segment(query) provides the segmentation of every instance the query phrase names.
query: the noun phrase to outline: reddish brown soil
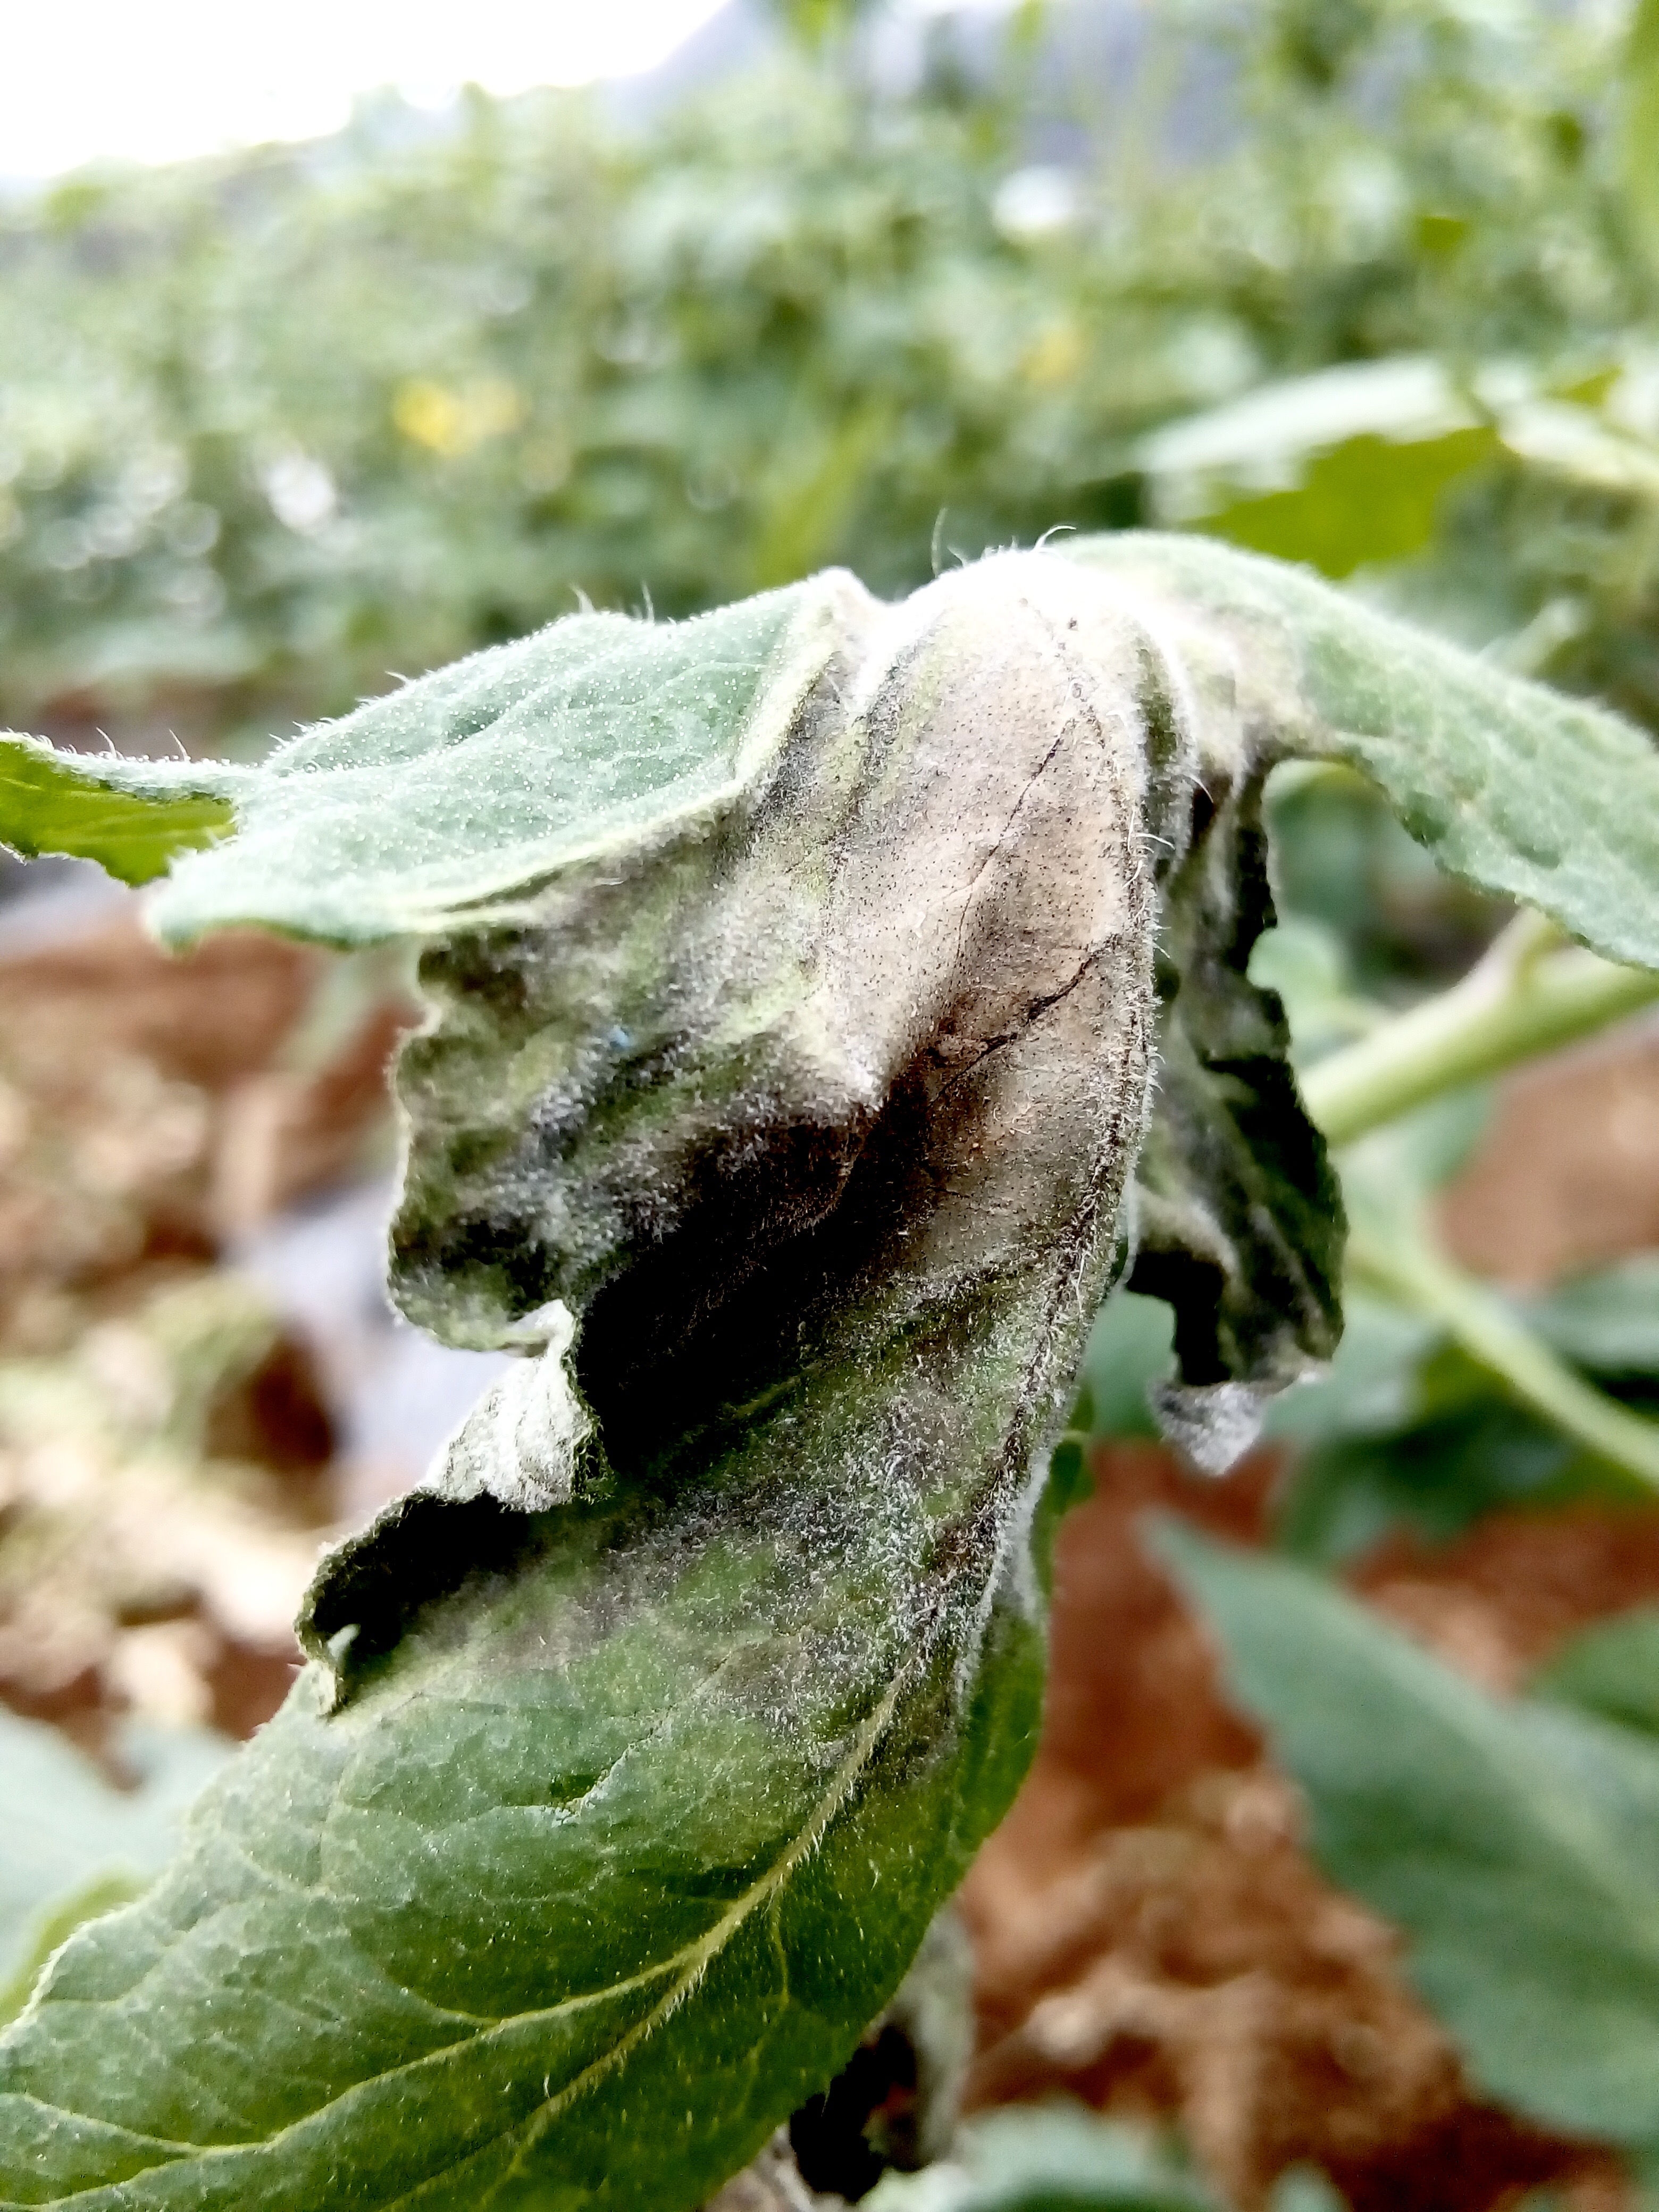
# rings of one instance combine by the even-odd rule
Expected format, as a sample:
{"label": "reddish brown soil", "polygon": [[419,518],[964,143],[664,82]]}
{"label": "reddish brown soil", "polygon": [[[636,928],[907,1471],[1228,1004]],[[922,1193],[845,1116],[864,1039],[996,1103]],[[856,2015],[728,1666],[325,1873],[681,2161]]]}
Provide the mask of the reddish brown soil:
{"label": "reddish brown soil", "polygon": [[313,1074],[296,1075],[283,1065],[283,1051],[310,1001],[325,956],[260,933],[226,933],[181,958],[165,957],[127,915],[61,945],[0,959],[0,1349],[46,1350],[84,1321],[64,1299],[111,1291],[118,1305],[147,1269],[213,1260],[224,1236],[350,1172],[386,1115],[384,1069],[407,1011],[392,1004],[372,1008],[335,1057]]}
{"label": "reddish brown soil", "polygon": [[1659,1246],[1659,1024],[1650,1020],[1519,1073],[1504,1083],[1486,1142],[1446,1198],[1442,1214],[1449,1240],[1472,1268],[1518,1285],[1542,1285],[1619,1255]]}
{"label": "reddish brown soil", "polygon": [[[181,959],[163,956],[125,913],[60,945],[0,958],[0,1356],[49,1361],[76,1354],[98,1329],[117,1331],[158,1291],[206,1279],[229,1235],[357,1170],[388,1126],[385,1066],[409,1010],[393,1003],[368,1005],[337,1049],[316,1067],[293,1065],[289,1048],[322,975],[325,956],[261,934],[228,933]],[[306,1348],[280,1334],[256,1366],[220,1390],[208,1407],[201,1450],[228,1479],[240,1518],[212,1533],[219,1498],[204,1495],[199,1528],[188,1491],[169,1493],[163,1508],[194,1544],[196,1572],[179,1577],[123,1565],[126,1539],[94,1493],[43,1506],[41,1477],[0,1449],[0,1512],[19,1571],[0,1580],[0,1695],[16,1709],[58,1722],[95,1750],[137,1683],[196,1700],[192,1716],[243,1736],[270,1716],[285,1694],[297,1654],[278,1611],[261,1634],[235,1626],[213,1601],[213,1580],[257,1574],[261,1528],[289,1549],[330,1517],[332,1433]],[[86,1522],[88,1541],[76,1554],[76,1513]]]}

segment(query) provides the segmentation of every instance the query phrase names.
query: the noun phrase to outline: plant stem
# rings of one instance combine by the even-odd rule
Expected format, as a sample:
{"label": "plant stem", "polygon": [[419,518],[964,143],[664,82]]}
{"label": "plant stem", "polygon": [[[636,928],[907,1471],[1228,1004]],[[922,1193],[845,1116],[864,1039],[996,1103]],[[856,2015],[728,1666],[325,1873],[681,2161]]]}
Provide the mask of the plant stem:
{"label": "plant stem", "polygon": [[1352,1274],[1369,1285],[1439,1321],[1468,1354],[1507,1383],[1516,1397],[1592,1452],[1659,1490],[1659,1424],[1632,1413],[1583,1378],[1537,1336],[1501,1297],[1423,1240],[1399,1237],[1375,1239],[1361,1233],[1351,1237],[1348,1257]]}
{"label": "plant stem", "polygon": [[1659,973],[1617,966],[1577,947],[1560,948],[1552,925],[1525,915],[1509,927],[1462,981],[1318,1062],[1300,1076],[1301,1092],[1310,1116],[1332,1144],[1346,1143],[1437,1095],[1584,1036],[1659,999]]}

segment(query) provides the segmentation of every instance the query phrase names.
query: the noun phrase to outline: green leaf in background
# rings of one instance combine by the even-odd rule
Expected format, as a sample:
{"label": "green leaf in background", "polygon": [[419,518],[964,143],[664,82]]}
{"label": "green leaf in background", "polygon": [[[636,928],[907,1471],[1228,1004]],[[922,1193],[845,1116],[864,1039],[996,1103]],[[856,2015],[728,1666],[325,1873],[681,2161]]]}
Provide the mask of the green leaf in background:
{"label": "green leaf in background", "polygon": [[1534,1327],[1559,1353],[1605,1378],[1624,1378],[1643,1394],[1659,1396],[1659,1253],[1638,1254],[1614,1266],[1558,1285],[1534,1303],[1531,1310]]}
{"label": "green leaf in background", "polygon": [[1311,459],[1299,487],[1232,501],[1204,518],[1206,532],[1256,552],[1308,563],[1334,581],[1345,579],[1363,565],[1402,560],[1421,552],[1433,541],[1443,492],[1499,449],[1497,434],[1485,426],[1469,426],[1435,437],[1394,442],[1367,434],[1352,438]]}
{"label": "green leaf in background", "polygon": [[[1253,551],[1310,564],[1335,580],[1365,565],[1405,560],[1423,551],[1434,538],[1442,495],[1449,486],[1501,450],[1498,433],[1460,392],[1441,362],[1419,356],[1341,365],[1267,385],[1216,409],[1165,425],[1144,440],[1138,456],[1149,480],[1151,503],[1159,521],[1191,525]],[[1487,404],[1513,396],[1499,389],[1480,393]]]}
{"label": "green leaf in background", "polygon": [[[1527,1411],[1639,1495],[1659,1487],[1659,1423],[1593,1383],[1559,1352],[1519,1305],[1460,1267],[1437,1243],[1425,1205],[1425,1177],[1434,1146],[1425,1152],[1425,1138],[1437,1125],[1455,1130],[1459,1106],[1479,1097],[1456,1091],[1344,1149],[1344,1181],[1354,1228],[1347,1256],[1350,1279],[1440,1324],[1449,1346],[1481,1370],[1510,1404]],[[1417,1022],[1415,1011],[1396,1026],[1406,1029]],[[1645,981],[1638,970],[1609,970]],[[1376,1038],[1355,1049],[1370,1054]]]}
{"label": "green leaf in background", "polygon": [[[762,51],[758,67],[662,84],[642,115],[569,93],[470,100],[423,131],[389,97],[313,155],[263,151],[63,186],[7,202],[0,343],[7,501],[0,518],[0,720],[29,728],[54,696],[217,735],[230,723],[252,736],[343,708],[386,680],[536,626],[580,584],[601,605],[692,611],[776,580],[780,551],[805,571],[840,560],[887,593],[925,581],[937,516],[969,555],[1068,522],[1096,528],[1135,510],[1134,452],[1147,430],[1272,378],[1393,348],[1455,364],[1611,352],[1646,313],[1608,144],[1623,9],[1379,0],[1364,8],[1143,10],[1133,48],[1100,43],[1085,9],[1020,8],[1004,41],[938,27],[902,94],[887,72]],[[1602,670],[1640,666],[1653,569],[1645,526],[1605,506],[1542,532],[1505,506],[1483,514],[1452,614],[1505,584],[1601,632]],[[1036,172],[1030,149],[1053,146],[1065,177]],[[884,415],[891,432],[870,451],[859,432]]]}
{"label": "green leaf in background", "polygon": [[865,2200],[871,2212],[1219,2212],[1218,2199],[1197,2175],[1150,2132],[1100,2117],[1078,2105],[1057,2103],[987,2112],[963,2124],[948,2158],[914,2175],[888,2175]]}
{"label": "green leaf in background", "polygon": [[212,843],[232,828],[232,799],[244,788],[246,772],[224,763],[129,760],[114,755],[66,755],[33,738],[0,732],[0,842],[24,858],[50,854],[90,859],[123,883],[140,885],[162,875],[177,855]]}
{"label": "green leaf in background", "polygon": [[1119,1288],[1107,1299],[1096,1318],[1085,1350],[1079,1378],[1083,1395],[1079,1410],[1079,1424],[1091,1436],[1107,1438],[1156,1437],[1159,1432],[1154,1415],[1152,1392],[1172,1378],[1174,1312],[1165,1302]]}
{"label": "green leaf in background", "polygon": [[[1631,1480],[1516,1398],[1503,1377],[1455,1346],[1436,1318],[1351,1288],[1345,1299],[1345,1335],[1328,1373],[1279,1400],[1267,1413],[1266,1433],[1297,1454],[1276,1507],[1276,1541],[1297,1558],[1329,1565],[1354,1559],[1403,1523],[1432,1541],[1453,1538],[1487,1511],[1507,1506],[1561,1504],[1582,1498],[1629,1498]],[[1659,1401],[1659,1344],[1654,1319],[1659,1295],[1652,1255],[1641,1255],[1515,1306],[1536,1338],[1627,1405],[1650,1414]]]}
{"label": "green leaf in background", "polygon": [[1496,1699],[1449,1669],[1338,1589],[1279,1560],[1220,1546],[1168,1521],[1157,1526],[1154,1546],[1217,1636],[1234,1694],[1266,1729],[1275,1755],[1306,1794],[1311,1850],[1329,1875],[1403,1930],[1411,1978],[1458,2043],[1473,2075],[1488,2093],[1529,2117],[1589,2137],[1637,2147],[1659,2140],[1659,1876],[1650,1844],[1659,1810],[1659,1751],[1648,1738],[1555,1705]]}
{"label": "green leaf in background", "polygon": [[1547,1423],[1513,1403],[1491,1375],[1450,1349],[1410,1375],[1422,1399],[1414,1418],[1382,1433],[1340,1435],[1304,1450],[1275,1504],[1274,1541],[1285,1553],[1310,1564],[1332,1566],[1352,1563],[1403,1528],[1433,1544],[1450,1541],[1495,1510],[1559,1506],[1589,1498],[1629,1503],[1629,1489]]}
{"label": "green leaf in background", "polygon": [[131,1789],[117,1790],[57,1729],[0,1711],[0,1784],[6,1812],[0,1843],[0,1986],[21,1981],[41,1952],[42,1931],[67,1934],[63,1907],[72,1899],[113,1901],[122,1885],[136,1886],[155,1874],[176,1847],[182,1811],[228,1754],[228,1744],[205,1733],[129,1729],[119,1741],[120,1756],[135,1779]]}
{"label": "green leaf in background", "polygon": [[1633,226],[1653,267],[1659,268],[1659,6],[1655,0],[1636,0],[1631,15],[1623,66],[1623,148],[1626,189]]}
{"label": "green leaf in background", "polygon": [[1530,1686],[1534,1694],[1589,1712],[1621,1726],[1659,1738],[1659,1607],[1642,1607],[1601,1622],[1568,1640],[1534,1675]]}

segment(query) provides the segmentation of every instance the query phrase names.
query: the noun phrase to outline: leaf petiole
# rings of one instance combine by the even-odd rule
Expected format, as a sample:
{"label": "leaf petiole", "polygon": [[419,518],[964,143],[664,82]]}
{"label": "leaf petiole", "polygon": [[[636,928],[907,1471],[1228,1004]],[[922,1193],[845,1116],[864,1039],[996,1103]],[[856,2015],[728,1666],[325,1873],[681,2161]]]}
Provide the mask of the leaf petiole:
{"label": "leaf petiole", "polygon": [[1561,945],[1553,924],[1526,913],[1507,927],[1463,981],[1300,1073],[1299,1084],[1307,1111],[1331,1144],[1346,1144],[1437,1095],[1578,1039],[1659,999],[1659,973],[1613,964],[1578,946]]}
{"label": "leaf petiole", "polygon": [[1583,1379],[1519,1317],[1504,1299],[1420,1237],[1370,1236],[1356,1222],[1348,1245],[1350,1278],[1441,1322],[1466,1352],[1507,1383],[1517,1398],[1593,1453],[1659,1490],[1659,1424],[1634,1413]]}

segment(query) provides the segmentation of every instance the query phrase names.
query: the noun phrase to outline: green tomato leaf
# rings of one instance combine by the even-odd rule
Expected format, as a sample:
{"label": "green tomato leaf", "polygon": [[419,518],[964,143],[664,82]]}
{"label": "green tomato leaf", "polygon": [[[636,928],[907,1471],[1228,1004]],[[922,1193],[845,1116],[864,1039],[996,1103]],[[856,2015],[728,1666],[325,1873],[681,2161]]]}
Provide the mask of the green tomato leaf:
{"label": "green tomato leaf", "polygon": [[1218,2212],[1216,2197],[1196,2174],[1149,2132],[1064,2102],[985,2113],[964,2124],[947,2158],[913,2175],[887,2175],[865,2201],[871,2212]]}
{"label": "green tomato leaf", "polygon": [[[674,1182],[647,1200],[623,1146],[583,1221],[544,1213],[538,1179],[560,1148],[557,1125],[641,1083],[692,1018],[664,994],[659,951],[696,910],[706,934],[698,988],[727,994],[725,1034],[678,1063],[662,1087],[742,1087],[742,1059],[812,1000],[784,948],[815,929],[813,871],[836,844],[839,786],[898,696],[945,696],[967,678],[925,641],[949,580],[890,611],[836,574],[678,626],[583,615],[425,679],[280,749],[239,789],[237,838],[182,860],[152,905],[162,933],[184,939],[220,921],[255,921],[347,942],[408,933],[431,945],[424,977],[438,1019],[405,1056],[401,1085],[414,1133],[410,1193],[398,1226],[398,1292],[415,1317],[460,1341],[497,1341],[559,1291],[544,1259],[550,1242],[605,1270],[623,1213],[680,1200]],[[1146,756],[1145,831],[1157,858],[1160,1086],[1134,1212],[1135,1287],[1175,1305],[1181,1378],[1162,1395],[1164,1419],[1206,1464],[1223,1465],[1250,1439],[1262,1398],[1327,1359],[1338,1335],[1339,1191],[1293,1090],[1279,1001],[1248,979],[1252,949],[1271,921],[1261,805],[1265,775],[1288,757],[1337,758],[1371,776],[1438,860],[1479,884],[1535,902],[1613,957],[1659,961],[1659,759],[1634,732],[1370,614],[1304,576],[1209,542],[1133,534],[981,565],[973,590],[991,629],[1045,596],[1073,633],[1066,648],[1080,696],[1134,726]],[[767,819],[811,749],[816,814],[798,811],[793,884],[751,869],[742,896],[730,896],[732,849]],[[815,1066],[810,1047],[794,1072],[796,1091],[817,1088],[802,1126],[870,1110],[849,1068]],[[556,1014],[533,949],[556,939],[587,1002],[579,1023]],[[1011,662],[994,711],[1018,719],[1054,711]],[[831,1186],[846,1145],[830,1134],[820,1165]]]}
{"label": "green tomato leaf", "polygon": [[413,1146],[395,1272],[406,1305],[454,1335],[510,1343],[527,1356],[480,1402],[421,1490],[324,1564],[302,1625],[316,1659],[287,1707],[202,1803],[185,1856],[141,1904],[71,1938],[0,2054],[0,2125],[14,2193],[67,2204],[117,2186],[125,2205],[695,2205],[844,2062],[1018,1782],[1040,1714],[1044,1468],[1103,1288],[1148,1085],[1153,888],[1145,733],[1090,668],[1122,646],[1060,563],[1038,563],[1027,592],[976,570],[894,618],[881,651],[782,715],[756,790],[647,845],[573,861],[514,921],[450,932],[423,959],[438,1017],[401,1071]]}
{"label": "green tomato leaf", "polygon": [[[1036,1722],[1041,1647],[1014,1595],[988,1601],[957,1495],[852,1480],[805,1501],[768,1434],[673,1504],[641,1492],[538,1517],[493,1505],[428,1507],[431,1540],[477,1563],[331,1718],[321,1668],[199,1803],[185,1853],[139,1905],[92,1924],[58,1954],[30,2012],[0,2047],[0,2134],[8,2203],[149,2207],[491,2206],[696,2204],[848,2056],[1016,1783]],[[958,1585],[929,1558],[928,1537],[957,1548],[985,1615],[969,1632]]]}
{"label": "green tomato leaf", "polygon": [[[1474,408],[1438,361],[1416,355],[1337,366],[1267,385],[1224,405],[1163,426],[1143,441],[1138,458],[1147,477],[1152,506],[1161,521],[1200,526],[1206,534],[1282,559],[1305,562],[1334,580],[1368,564],[1406,559],[1426,549],[1433,536],[1446,487],[1502,450],[1500,432]],[[1514,376],[1488,373],[1476,386],[1485,409],[1499,410],[1520,396]]]}
{"label": "green tomato leaf", "polygon": [[1568,1640],[1534,1676],[1531,1686],[1536,1695],[1589,1712],[1618,1724],[1659,1739],[1659,1607],[1645,1607],[1601,1622]]}
{"label": "green tomato leaf", "polygon": [[1650,1391],[1659,1391],[1659,1253],[1638,1254],[1613,1267],[1558,1286],[1535,1304],[1532,1314],[1534,1327],[1559,1353],[1595,1373],[1648,1385]]}
{"label": "green tomato leaf", "polygon": [[130,1728],[118,1739],[118,1750],[134,1786],[116,1790],[58,1729],[0,1710],[0,1778],[3,1783],[6,1818],[0,1837],[0,1981],[14,1975],[39,1948],[40,1930],[58,1918],[64,1899],[116,1879],[139,1882],[155,1873],[174,1849],[179,1816],[230,1750],[224,1740],[201,1731],[161,1732],[151,1728]]}
{"label": "green tomato leaf", "polygon": [[[448,1340],[521,1352],[441,1454],[429,1480],[323,1563],[300,1625],[313,1661],[286,1709],[204,1801],[185,1859],[140,1903],[72,1936],[0,2051],[10,2186],[26,2202],[176,2205],[693,2205],[842,2063],[1017,1783],[1035,1731],[1043,1599],[1042,1477],[1093,1310],[1122,1257],[1121,1202],[1148,1115],[1154,1024],[1164,1048],[1158,1120],[1134,1211],[1136,1280],[1173,1300],[1181,1378],[1164,1387],[1164,1417],[1213,1465],[1249,1435],[1257,1396],[1304,1370],[1335,1341],[1340,1206],[1321,1143],[1296,1103],[1279,1003],[1247,976],[1267,900],[1261,786],[1285,754],[1346,744],[1306,708],[1303,659],[1369,701],[1368,742],[1390,773],[1428,731],[1431,785],[1439,726],[1395,667],[1400,640],[1306,583],[1223,550],[1146,539],[1085,559],[994,558],[886,609],[836,574],[678,627],[584,616],[440,674],[282,749],[238,787],[238,836],[179,860],[151,909],[167,935],[252,921],[348,943],[413,935],[430,1018],[398,1065],[409,1156],[392,1238],[392,1290],[410,1316]],[[1509,725],[1547,748],[1557,704],[1522,690]],[[1634,769],[1617,812],[1627,855],[1649,800]],[[1629,733],[1588,718],[1614,759]]]}
{"label": "green tomato leaf", "polygon": [[767,769],[800,698],[822,673],[856,585],[836,573],[682,623],[650,624],[610,614],[573,615],[518,642],[483,651],[305,733],[271,754],[243,798],[235,845],[186,860],[153,900],[153,920],[164,939],[183,942],[224,923],[246,920],[347,945],[408,935],[428,939],[464,921],[501,917],[520,894],[562,870],[625,853],[637,866],[661,837],[714,824]]}
{"label": "green tomato leaf", "polygon": [[1556,1506],[1591,1498],[1628,1504],[1632,1486],[1540,1418],[1516,1404],[1492,1376],[1454,1350],[1447,1350],[1425,1371],[1430,1385],[1452,1385],[1443,1401],[1386,1433],[1334,1437],[1312,1447],[1297,1463],[1276,1505],[1274,1537],[1279,1548],[1310,1564],[1333,1565],[1352,1561],[1406,1527],[1433,1544],[1451,1540],[1493,1510]]}
{"label": "green tomato leaf", "polygon": [[1277,758],[1337,759],[1354,768],[1382,790],[1407,829],[1448,872],[1480,888],[1537,908],[1608,960],[1659,969],[1659,755],[1645,735],[1603,710],[1508,675],[1492,664],[1373,611],[1303,572],[1194,536],[1127,535],[1072,542],[1065,556],[1116,578],[1148,618],[1196,647],[1189,656],[1212,713],[1230,724],[1236,749],[1264,748]]}
{"label": "green tomato leaf", "polygon": [[1153,1392],[1174,1375],[1173,1312],[1165,1303],[1119,1289],[1103,1305],[1091,1330],[1080,1371],[1080,1402],[1077,1412],[1078,1425],[1091,1437],[1115,1438],[1155,1437],[1159,1434],[1152,1413]]}
{"label": "green tomato leaf", "polygon": [[[1510,1381],[1452,1341],[1443,1323],[1349,1285],[1345,1297],[1345,1336],[1328,1375],[1274,1403],[1265,1431],[1298,1451],[1275,1510],[1277,1544],[1311,1564],[1350,1560],[1405,1523],[1434,1542],[1456,1535],[1486,1512],[1504,1506],[1558,1504],[1591,1496],[1620,1500],[1642,1492],[1637,1480],[1517,1397]],[[1642,1255],[1535,1298],[1515,1311],[1540,1342],[1650,1411],[1659,1391],[1659,1279],[1650,1255]],[[1437,1149],[1433,1122],[1443,1139],[1455,1136],[1450,1099],[1366,1140],[1365,1151],[1386,1144],[1388,1174],[1376,1176],[1376,1198],[1399,1209]]]}
{"label": "green tomato leaf", "polygon": [[112,755],[72,755],[56,751],[45,739],[0,732],[0,842],[23,857],[64,854],[93,860],[119,881],[137,886],[162,875],[174,857],[224,837],[232,826],[233,799],[246,787],[249,772],[228,763],[132,760]]}
{"label": "green tomato leaf", "polygon": [[1650,1843],[1659,1809],[1659,1750],[1642,1736],[1557,1706],[1495,1699],[1449,1670],[1334,1586],[1284,1562],[1220,1546],[1167,1522],[1158,1527],[1155,1547],[1218,1637],[1231,1685],[1309,1800],[1311,1850],[1330,1875],[1404,1930],[1411,1975],[1489,2094],[1552,2126],[1618,2143],[1643,2144],[1659,2139],[1659,1882]]}

